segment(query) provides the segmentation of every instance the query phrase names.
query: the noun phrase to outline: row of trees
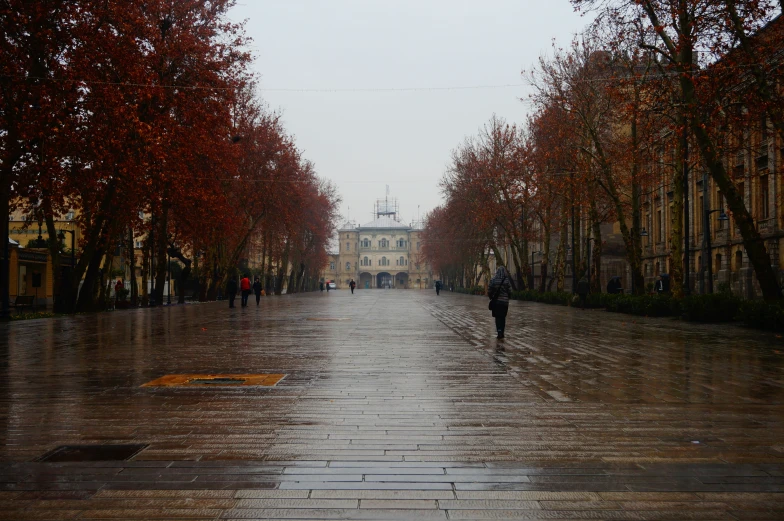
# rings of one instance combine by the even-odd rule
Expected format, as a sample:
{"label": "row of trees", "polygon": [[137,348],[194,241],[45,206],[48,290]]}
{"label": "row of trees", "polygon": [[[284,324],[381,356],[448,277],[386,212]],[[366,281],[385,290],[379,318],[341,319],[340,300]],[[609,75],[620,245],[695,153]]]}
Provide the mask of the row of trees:
{"label": "row of trees", "polygon": [[[254,240],[263,240],[266,255],[281,271],[296,265],[293,292],[306,271],[317,274],[326,261],[326,244],[334,229],[338,199],[333,186],[319,179],[279,121],[254,94],[255,83],[242,25],[227,20],[234,0],[86,0],[75,2],[68,0],[6,0],[0,3],[0,200],[2,242],[7,243],[9,211],[19,208],[44,220],[55,270],[59,274],[63,251],[56,226],[57,216],[74,209],[76,222],[83,232],[76,265],[65,282],[55,276],[55,293],[80,310],[93,309],[100,301],[102,267],[110,265],[118,244],[126,245],[126,255],[132,262],[136,243],[143,239],[142,277],[156,280],[153,302],[162,303],[167,253],[184,264],[183,280],[190,275],[192,263],[197,263],[204,299],[212,295]],[[132,301],[146,297],[147,284],[136,289],[136,268],[131,261]]]}
{"label": "row of trees", "polygon": [[[489,251],[508,262],[517,286],[525,287],[530,242],[541,246],[542,288],[555,284],[562,290],[568,258],[574,258],[577,274],[592,270],[592,283],[598,284],[603,246],[601,224],[615,223],[623,239],[623,254],[631,268],[634,291],[643,292],[642,217],[646,196],[665,186],[673,196],[670,270],[675,295],[683,294],[684,210],[685,181],[697,171],[707,173],[718,188],[740,236],[765,298],[782,298],[777,275],[742,188],[745,178],[736,178],[727,158],[749,147],[752,139],[766,147],[768,131],[784,139],[784,104],[782,99],[784,23],[774,18],[781,12],[781,2],[758,0],[572,0],[577,7],[595,10],[597,19],[568,49],[556,48],[531,72],[523,73],[534,90],[530,101],[534,110],[523,125],[511,125],[495,115],[477,135],[458,146],[441,184],[447,202],[429,215],[425,235],[425,253],[438,271],[463,283],[485,270]],[[551,237],[560,237],[555,252],[551,252]]]}

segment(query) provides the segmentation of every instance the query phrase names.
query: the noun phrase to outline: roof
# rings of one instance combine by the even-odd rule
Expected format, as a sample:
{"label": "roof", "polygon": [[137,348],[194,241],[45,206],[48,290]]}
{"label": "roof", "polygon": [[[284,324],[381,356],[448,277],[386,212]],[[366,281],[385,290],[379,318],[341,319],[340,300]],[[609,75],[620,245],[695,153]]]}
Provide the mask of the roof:
{"label": "roof", "polygon": [[404,223],[395,220],[390,217],[382,216],[368,223],[364,224],[359,228],[364,229],[392,229],[409,230],[410,226]]}

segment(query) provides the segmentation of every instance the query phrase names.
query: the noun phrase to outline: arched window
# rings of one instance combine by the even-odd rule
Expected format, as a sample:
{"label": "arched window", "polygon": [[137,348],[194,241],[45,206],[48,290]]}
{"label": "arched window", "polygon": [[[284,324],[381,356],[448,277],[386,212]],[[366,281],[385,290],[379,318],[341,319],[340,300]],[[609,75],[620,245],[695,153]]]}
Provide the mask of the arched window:
{"label": "arched window", "polygon": [[370,262],[368,258],[369,257],[364,257],[363,262],[363,266],[370,266]]}
{"label": "arched window", "polygon": [[370,246],[370,240],[368,239],[364,239],[362,242],[362,247],[365,248],[369,248]]}
{"label": "arched window", "polygon": [[385,239],[383,239],[379,241],[379,244],[380,248],[388,248],[389,246],[389,242]]}
{"label": "arched window", "polygon": [[399,260],[399,265],[403,266],[404,264],[405,266],[405,261],[404,257],[401,256]]}
{"label": "arched window", "polygon": [[397,244],[398,247],[401,248],[402,248],[406,247],[406,242],[404,239],[400,239]]}
{"label": "arched window", "polygon": [[382,257],[381,262],[381,266],[385,266],[387,265],[387,261],[386,257]]}

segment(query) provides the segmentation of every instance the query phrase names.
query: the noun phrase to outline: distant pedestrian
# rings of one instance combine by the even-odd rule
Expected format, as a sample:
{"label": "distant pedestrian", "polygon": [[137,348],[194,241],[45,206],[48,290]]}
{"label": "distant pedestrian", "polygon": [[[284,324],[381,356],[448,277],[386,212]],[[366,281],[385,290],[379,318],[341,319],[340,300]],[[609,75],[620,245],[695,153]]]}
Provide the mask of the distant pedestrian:
{"label": "distant pedestrian", "polygon": [[351,279],[349,285],[350,286],[351,294],[354,294],[355,286],[356,288],[356,283],[354,279]]}
{"label": "distant pedestrian", "polygon": [[320,281],[319,286],[321,292],[325,291],[324,290],[324,281]]}
{"label": "distant pedestrian", "polygon": [[654,288],[655,293],[658,294],[663,294],[666,292],[665,287],[664,280],[661,274],[657,278]]}
{"label": "distant pedestrian", "polygon": [[327,281],[325,285],[326,285],[327,294],[330,290],[330,286],[331,282],[329,281]]}
{"label": "distant pedestrian", "polygon": [[509,299],[511,292],[511,285],[507,271],[502,265],[497,270],[495,275],[490,282],[488,289],[488,294],[490,298],[489,310],[492,310],[492,315],[495,319],[497,334],[497,339],[504,340],[504,335],[506,319],[508,313]]}
{"label": "distant pedestrian", "polygon": [[437,295],[437,296],[440,295],[440,291],[442,286],[442,284],[440,280],[435,282],[435,287]]}
{"label": "distant pedestrian", "polygon": [[229,308],[235,308],[234,303],[237,293],[238,286],[237,281],[235,276],[231,276],[228,281],[226,285],[226,293],[228,297],[229,303]]}
{"label": "distant pedestrian", "polygon": [[590,284],[588,279],[585,275],[578,281],[577,288],[577,293],[579,297],[580,301],[580,307],[584,309],[586,305],[588,295],[590,291]]}
{"label": "distant pedestrian", "polygon": [[259,279],[259,277],[255,277],[255,279],[253,285],[253,290],[255,294],[257,306],[260,304],[260,300],[263,292],[262,285]]}
{"label": "distant pedestrian", "polygon": [[241,297],[241,306],[246,308],[249,296],[251,292],[251,284],[249,276],[245,275],[240,281]]}
{"label": "distant pedestrian", "polygon": [[122,280],[118,279],[114,287],[116,301],[119,301],[119,294],[123,289],[124,291],[124,284]]}

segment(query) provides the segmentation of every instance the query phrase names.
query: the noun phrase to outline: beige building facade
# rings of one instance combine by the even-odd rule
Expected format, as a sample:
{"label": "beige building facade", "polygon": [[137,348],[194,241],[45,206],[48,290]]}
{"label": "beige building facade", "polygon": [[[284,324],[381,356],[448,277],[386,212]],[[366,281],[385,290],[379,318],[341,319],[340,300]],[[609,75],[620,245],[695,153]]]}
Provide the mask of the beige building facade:
{"label": "beige building facade", "polygon": [[428,289],[434,286],[432,269],[424,260],[422,253],[422,227],[420,223],[407,224],[397,219],[397,202],[379,201],[376,207],[376,219],[363,225],[347,223],[338,230],[339,245],[336,253],[330,256],[329,266],[324,275],[325,280],[333,280],[338,288],[348,288],[352,279],[356,281],[358,289]]}

